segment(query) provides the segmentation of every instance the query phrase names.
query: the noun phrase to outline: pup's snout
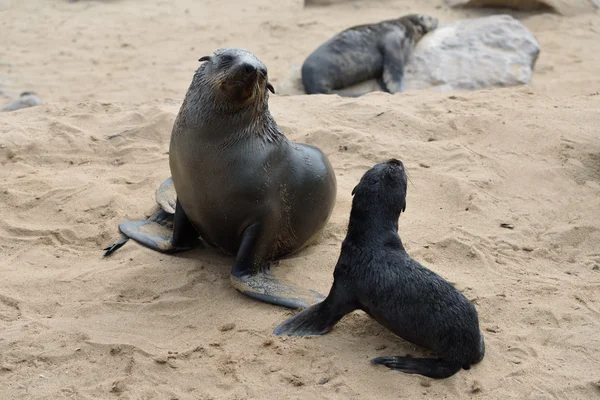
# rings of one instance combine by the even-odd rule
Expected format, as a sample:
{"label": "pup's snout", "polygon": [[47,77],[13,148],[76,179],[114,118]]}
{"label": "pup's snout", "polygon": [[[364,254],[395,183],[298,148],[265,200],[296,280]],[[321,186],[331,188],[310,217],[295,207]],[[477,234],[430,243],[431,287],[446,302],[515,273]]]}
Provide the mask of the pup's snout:
{"label": "pup's snout", "polygon": [[399,167],[404,168],[403,162],[397,159],[393,158],[387,161],[388,164],[396,166],[401,166]]}

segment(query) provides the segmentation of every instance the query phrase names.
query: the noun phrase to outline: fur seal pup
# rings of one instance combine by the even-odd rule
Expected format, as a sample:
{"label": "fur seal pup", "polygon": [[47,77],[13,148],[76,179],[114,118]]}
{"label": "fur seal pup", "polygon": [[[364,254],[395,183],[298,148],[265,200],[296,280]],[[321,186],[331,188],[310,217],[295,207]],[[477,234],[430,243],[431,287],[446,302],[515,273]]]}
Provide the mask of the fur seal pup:
{"label": "fur seal pup", "polygon": [[280,324],[273,332],[277,335],[321,335],[329,332],[342,317],[357,309],[361,309],[384,326],[403,339],[434,351],[439,358],[416,358],[397,356],[378,357],[371,361],[406,373],[419,374],[433,378],[446,378],[454,374],[462,368],[469,369],[471,364],[477,364],[484,356],[484,339],[479,327],[478,314],[473,304],[448,282],[410,257],[405,250],[397,231],[399,215],[406,207],[407,176],[402,161],[392,159],[375,165],[365,173],[353,191],[353,199],[347,235],[342,244],[341,253],[334,271],[334,281],[329,294],[324,301],[304,310]]}
{"label": "fur seal pup", "polygon": [[[292,308],[306,307],[324,299],[321,294],[279,281],[269,267],[269,262],[295,253],[315,240],[331,216],[335,203],[337,187],[335,174],[326,155],[317,147],[290,141],[279,128],[268,108],[269,91],[275,92],[268,80],[267,67],[250,52],[240,49],[218,49],[213,55],[200,58],[201,64],[195,73],[173,126],[170,144],[169,163],[172,176],[163,183],[156,192],[156,199],[161,208],[147,220],[123,222],[118,227],[124,235],[154,250],[165,253],[187,250],[197,245],[198,238],[227,254],[236,256],[230,276],[233,286],[246,295],[270,303]],[[123,238],[105,249],[107,256],[124,244],[127,239]]]}
{"label": "fur seal pup", "polygon": [[404,83],[404,69],[417,41],[428,32],[437,28],[439,22],[436,18],[421,14],[410,14],[397,19],[386,20],[382,22],[351,27],[339,33],[324,43],[308,56],[301,68],[302,81],[307,94],[330,94],[334,90],[342,89],[372,79],[377,79],[383,91],[394,93],[403,91]]}

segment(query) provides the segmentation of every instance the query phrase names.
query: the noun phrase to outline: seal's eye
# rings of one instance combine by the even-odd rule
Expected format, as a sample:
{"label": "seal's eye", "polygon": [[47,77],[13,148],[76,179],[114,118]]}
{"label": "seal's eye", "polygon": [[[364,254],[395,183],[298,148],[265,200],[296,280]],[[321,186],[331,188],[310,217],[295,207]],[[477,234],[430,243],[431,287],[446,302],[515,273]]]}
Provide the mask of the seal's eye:
{"label": "seal's eye", "polygon": [[267,75],[267,71],[266,68],[261,68],[260,67],[259,72],[262,76],[266,76]]}
{"label": "seal's eye", "polygon": [[231,63],[233,61],[233,57],[229,55],[223,55],[222,58],[222,62],[226,64]]}

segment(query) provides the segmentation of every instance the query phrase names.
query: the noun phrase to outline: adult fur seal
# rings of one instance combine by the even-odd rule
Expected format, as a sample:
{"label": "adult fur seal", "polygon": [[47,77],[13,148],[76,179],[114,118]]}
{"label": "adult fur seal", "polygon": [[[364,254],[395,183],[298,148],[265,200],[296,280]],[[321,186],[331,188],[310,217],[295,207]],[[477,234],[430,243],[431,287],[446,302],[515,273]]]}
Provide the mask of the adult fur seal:
{"label": "adult fur seal", "polygon": [[417,41],[424,35],[438,26],[438,20],[430,16],[419,14],[410,14],[397,19],[388,20],[377,23],[354,26],[339,33],[324,43],[308,56],[301,68],[301,74],[305,92],[309,94],[330,94],[334,90],[342,89],[370,79],[377,79],[382,90],[392,93],[404,91],[404,69]]}
{"label": "adult fur seal", "polygon": [[485,350],[483,336],[479,328],[478,315],[474,305],[448,282],[407,255],[397,231],[400,213],[406,209],[407,178],[402,161],[394,159],[385,162],[377,164],[365,173],[353,191],[353,199],[347,235],[342,245],[341,253],[334,271],[334,282],[329,294],[324,301],[300,312],[284,322],[275,329],[275,335],[320,335],[329,332],[343,316],[357,309],[361,309],[395,334],[410,342],[434,351],[439,358],[416,358],[397,356],[380,357],[373,359],[373,363],[382,364],[392,369],[435,378],[447,378],[463,368],[468,369],[483,358]]}
{"label": "adult fur seal", "polygon": [[[236,256],[230,276],[233,286],[246,295],[270,303],[292,308],[306,307],[324,299],[319,293],[283,283],[269,270],[269,263],[298,251],[312,242],[322,230],[331,216],[336,196],[336,179],[332,167],[325,154],[314,146],[292,142],[283,134],[268,109],[268,91],[275,92],[268,80],[267,67],[251,53],[241,49],[219,49],[213,55],[200,58],[202,63],[196,72],[174,123],[170,144],[169,163],[172,177],[163,183],[156,193],[156,199],[162,208],[147,220],[120,223],[119,228],[123,234],[152,249],[165,253],[186,250],[195,246],[198,238],[228,254]],[[126,239],[121,239],[106,249],[106,256],[123,245]]]}

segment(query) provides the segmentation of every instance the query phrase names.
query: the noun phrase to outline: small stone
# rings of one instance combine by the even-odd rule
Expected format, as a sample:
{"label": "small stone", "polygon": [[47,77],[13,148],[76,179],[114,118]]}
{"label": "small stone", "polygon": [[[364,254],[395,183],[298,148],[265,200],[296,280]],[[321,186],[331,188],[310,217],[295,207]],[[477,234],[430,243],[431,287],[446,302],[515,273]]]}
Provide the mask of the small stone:
{"label": "small stone", "polygon": [[274,365],[273,365],[269,367],[269,371],[273,373],[274,372],[280,371],[282,368],[282,367]]}
{"label": "small stone", "polygon": [[597,264],[593,266],[592,269],[592,270],[596,271],[600,270],[600,265]]}
{"label": "small stone", "polygon": [[514,226],[512,224],[508,223],[502,223],[501,222],[500,227],[508,229],[514,229]]}
{"label": "small stone", "polygon": [[116,381],[114,381],[111,387],[110,391],[114,393],[122,393],[125,388],[124,384],[122,381],[118,380]]}
{"label": "small stone", "polygon": [[236,324],[234,323],[228,323],[223,325],[218,329],[222,332],[229,331],[235,328],[236,326]]}
{"label": "small stone", "polygon": [[522,250],[527,252],[531,252],[535,249],[532,247],[528,246],[524,246],[523,245]]}
{"label": "small stone", "polygon": [[376,347],[376,350],[379,351],[384,349],[387,348],[387,345],[380,345]]}
{"label": "small stone", "polygon": [[499,326],[496,325],[492,327],[487,327],[484,329],[488,332],[494,333],[498,333],[500,329]]}
{"label": "small stone", "polygon": [[323,385],[329,382],[330,380],[331,379],[326,377],[321,379],[320,379],[318,383],[318,385]]}
{"label": "small stone", "polygon": [[167,359],[165,356],[158,356],[154,358],[154,361],[159,364],[166,364],[168,360]]}
{"label": "small stone", "polygon": [[511,362],[518,365],[519,364],[521,364],[521,360],[511,360]]}
{"label": "small stone", "polygon": [[263,342],[263,346],[266,347],[271,346],[273,344],[273,340],[271,339],[267,339]]}
{"label": "small stone", "polygon": [[419,166],[423,168],[430,168],[430,165],[423,163],[419,163]]}
{"label": "small stone", "polygon": [[300,377],[296,375],[292,375],[292,377],[288,378],[289,382],[294,386],[297,387],[304,386],[305,383],[302,381]]}
{"label": "small stone", "polygon": [[480,382],[476,380],[474,380],[471,385],[470,392],[474,394],[476,393],[480,393],[482,390],[482,386]]}
{"label": "small stone", "polygon": [[419,381],[420,385],[424,387],[430,387],[431,385],[431,381],[425,378],[420,378]]}

